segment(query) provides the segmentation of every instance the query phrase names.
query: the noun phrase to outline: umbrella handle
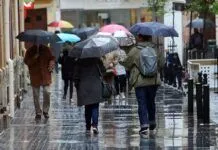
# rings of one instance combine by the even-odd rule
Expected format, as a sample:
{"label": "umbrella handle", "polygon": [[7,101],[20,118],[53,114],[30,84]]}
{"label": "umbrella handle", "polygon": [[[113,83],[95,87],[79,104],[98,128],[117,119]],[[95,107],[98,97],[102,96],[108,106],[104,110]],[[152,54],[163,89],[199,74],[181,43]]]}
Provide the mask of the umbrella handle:
{"label": "umbrella handle", "polygon": [[39,54],[39,44],[37,44],[37,54]]}

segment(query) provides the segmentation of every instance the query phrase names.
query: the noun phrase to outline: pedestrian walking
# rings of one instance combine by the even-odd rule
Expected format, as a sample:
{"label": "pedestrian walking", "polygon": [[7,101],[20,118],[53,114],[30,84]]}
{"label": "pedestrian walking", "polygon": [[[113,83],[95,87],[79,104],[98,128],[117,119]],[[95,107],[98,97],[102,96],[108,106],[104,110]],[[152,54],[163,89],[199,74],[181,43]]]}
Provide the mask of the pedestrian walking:
{"label": "pedestrian walking", "polygon": [[74,76],[75,86],[77,90],[77,105],[80,106],[85,106],[85,112],[86,130],[89,134],[91,128],[91,126],[94,134],[98,134],[98,127],[99,107],[99,103],[105,101],[102,97],[102,90],[101,73],[105,73],[105,69],[102,62],[100,58],[85,58],[83,59],[79,59],[76,64],[75,72]]}
{"label": "pedestrian walking", "polygon": [[194,32],[191,36],[190,43],[190,47],[192,52],[193,58],[197,59],[201,59],[201,55],[203,52],[203,35],[199,32],[197,28],[194,28]]}
{"label": "pedestrian walking", "polygon": [[[154,44],[152,44],[152,37],[148,35],[143,35],[139,34],[137,37],[137,45],[131,49],[127,56],[127,57],[122,64],[126,67],[126,69],[130,71],[130,81],[129,85],[135,88],[136,97],[138,102],[138,112],[140,124],[141,130],[140,128],[139,134],[143,136],[147,136],[148,132],[148,129],[153,132],[156,127],[156,121],[155,114],[156,116],[155,100],[156,92],[158,88],[159,85],[161,84],[160,75],[158,71],[164,64],[164,59],[162,55],[161,56],[157,49],[156,49]],[[153,58],[149,61],[153,61],[154,65],[150,67],[155,67],[155,72],[146,72],[149,74],[145,75],[147,67],[142,64],[147,63],[151,63],[147,60],[151,57],[150,56]],[[144,62],[139,62],[142,61]],[[148,68],[151,69],[153,68]]]}
{"label": "pedestrian walking", "polygon": [[[54,67],[55,61],[55,57],[53,56],[50,48],[44,45],[40,44],[41,45],[34,45],[28,49],[26,53],[24,58],[24,62],[28,67],[30,76],[31,86],[32,86],[34,103],[36,116],[34,117],[37,119],[41,119],[42,110],[45,118],[49,118],[49,114],[48,114],[50,106],[50,84],[52,83],[51,74],[52,71]],[[40,87],[44,88],[43,89],[43,108],[41,111],[40,102]]]}
{"label": "pedestrian walking", "polygon": [[[58,74],[59,73],[58,60],[60,53],[62,49],[62,43],[58,43],[60,42],[53,41],[53,43],[52,41],[50,46],[52,51],[53,56],[55,56],[55,72]],[[60,33],[60,31],[56,30],[55,33],[56,34]]]}
{"label": "pedestrian walking", "polygon": [[75,65],[76,59],[72,57],[68,57],[69,51],[73,49],[73,46],[68,45],[68,46],[63,49],[63,55],[59,57],[58,62],[60,64],[61,64],[62,79],[64,82],[64,92],[63,99],[66,99],[67,94],[68,90],[68,86],[69,88],[69,92],[70,98],[69,96],[70,101],[73,101],[73,76]]}
{"label": "pedestrian walking", "polygon": [[117,100],[121,98],[121,99],[125,99],[126,85],[126,70],[124,66],[119,63],[120,62],[121,62],[126,58],[126,54],[125,51],[120,49],[121,50],[114,51],[114,61],[116,74],[114,79],[115,83],[116,94],[115,99],[117,99]]}
{"label": "pedestrian walking", "polygon": [[101,58],[103,62],[104,66],[106,70],[106,72],[104,74],[104,80],[111,85],[113,90],[113,94],[112,94],[111,98],[108,99],[109,104],[110,103],[112,102],[112,98],[115,94],[116,93],[115,91],[114,80],[116,79],[114,79],[117,73],[115,67],[114,60],[115,62],[114,52],[111,52],[107,54]]}

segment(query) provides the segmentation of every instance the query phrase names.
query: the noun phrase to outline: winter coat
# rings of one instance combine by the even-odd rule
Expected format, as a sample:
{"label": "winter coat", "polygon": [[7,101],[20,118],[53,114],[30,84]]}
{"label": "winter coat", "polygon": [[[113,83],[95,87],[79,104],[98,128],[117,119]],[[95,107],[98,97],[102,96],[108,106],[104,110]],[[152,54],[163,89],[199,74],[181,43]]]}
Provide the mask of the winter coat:
{"label": "winter coat", "polygon": [[74,76],[74,80],[77,91],[77,105],[79,106],[93,104],[105,101],[106,100],[102,98],[102,87],[99,70],[98,67],[98,65],[102,73],[106,72],[102,62],[99,58],[88,58],[86,59],[82,59],[78,60],[76,64]]}
{"label": "winter coat", "polygon": [[[142,76],[137,66],[139,66],[139,63],[140,49],[136,47],[133,47],[127,55],[127,57],[122,64],[126,67],[126,69],[130,71],[130,75],[129,82],[130,88],[135,87],[140,87],[154,85],[160,85],[161,83],[160,76],[159,72],[156,77],[146,77]],[[158,69],[160,70],[164,65],[164,59],[163,55],[159,52],[157,50],[155,47],[155,45],[149,42],[142,42],[144,43],[140,43],[136,44],[139,46],[146,47],[147,46],[152,47],[156,50],[158,59]]]}
{"label": "winter coat", "polygon": [[[37,48],[37,47],[35,44],[34,46],[30,47],[27,51],[24,58],[24,63],[28,66],[29,70],[31,85],[34,87],[45,86],[51,84],[52,80],[51,79],[51,71],[48,70],[49,65],[54,64],[55,58],[52,54],[51,50],[47,46],[41,45]],[[33,57],[36,55],[37,51],[39,51],[39,56],[36,58]]]}
{"label": "winter coat", "polygon": [[73,79],[73,75],[75,66],[75,58],[70,57],[67,55],[62,55],[64,56],[60,56],[58,60],[58,63],[61,64],[62,68],[61,66],[62,75],[62,79],[65,80]]}

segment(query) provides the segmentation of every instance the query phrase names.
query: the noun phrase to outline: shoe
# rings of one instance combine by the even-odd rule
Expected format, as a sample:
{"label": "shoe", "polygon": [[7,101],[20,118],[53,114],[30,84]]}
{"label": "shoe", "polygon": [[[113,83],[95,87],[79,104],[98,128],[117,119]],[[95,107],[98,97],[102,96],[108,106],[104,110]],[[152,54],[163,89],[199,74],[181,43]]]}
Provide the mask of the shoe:
{"label": "shoe", "polygon": [[93,127],[93,132],[94,134],[98,134],[99,133],[97,127]]}
{"label": "shoe", "polygon": [[115,100],[119,100],[120,98],[119,94],[118,96],[117,94],[115,97]]}
{"label": "shoe", "polygon": [[149,126],[149,130],[154,130],[156,128],[156,124],[153,124]]}
{"label": "shoe", "polygon": [[47,120],[49,118],[49,114],[44,112],[43,113],[44,116]]}
{"label": "shoe", "polygon": [[90,129],[86,129],[86,133],[89,134],[90,134]]}
{"label": "shoe", "polygon": [[148,127],[143,127],[145,128],[141,128],[139,132],[140,135],[145,138],[148,138]]}
{"label": "shoe", "polygon": [[35,119],[41,119],[41,115],[37,114],[35,117]]}
{"label": "shoe", "polygon": [[74,102],[74,99],[72,98],[70,98],[70,102]]}
{"label": "shoe", "polygon": [[124,99],[126,98],[124,92],[122,92],[121,94],[120,92],[120,96],[123,100]]}

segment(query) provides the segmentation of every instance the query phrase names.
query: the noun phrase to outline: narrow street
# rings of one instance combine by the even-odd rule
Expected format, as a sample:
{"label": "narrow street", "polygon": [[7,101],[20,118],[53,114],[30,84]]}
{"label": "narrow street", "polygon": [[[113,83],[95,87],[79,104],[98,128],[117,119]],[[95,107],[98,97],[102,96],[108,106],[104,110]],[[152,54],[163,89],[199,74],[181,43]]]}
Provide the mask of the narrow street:
{"label": "narrow street", "polygon": [[[107,150],[116,149],[158,149],[172,150],[175,149],[217,149],[217,139],[215,129],[215,125],[210,125],[210,127],[196,125],[196,119],[190,118],[187,117],[187,98],[180,92],[168,86],[160,86],[156,99],[157,109],[157,130],[156,134],[151,134],[149,138],[141,138],[138,133],[139,129],[139,124],[137,110],[137,105],[135,97],[133,92],[126,100],[114,100],[110,103],[106,102],[101,104],[100,108],[99,127],[99,134],[95,135],[92,133],[88,135],[85,131],[85,126],[84,111],[83,107],[77,107],[75,101],[70,103],[68,99],[64,100],[62,98],[62,81],[59,73],[58,75],[53,75],[52,93],[51,100],[50,118],[46,121],[43,117],[39,122],[34,120],[35,115],[31,89],[30,87],[21,105],[21,108],[16,111],[15,117],[11,122],[9,128],[2,132],[0,136],[0,150],[50,150],[62,149],[71,150],[85,150],[89,149],[94,150],[109,149]],[[74,94],[74,99],[77,97]]]}

